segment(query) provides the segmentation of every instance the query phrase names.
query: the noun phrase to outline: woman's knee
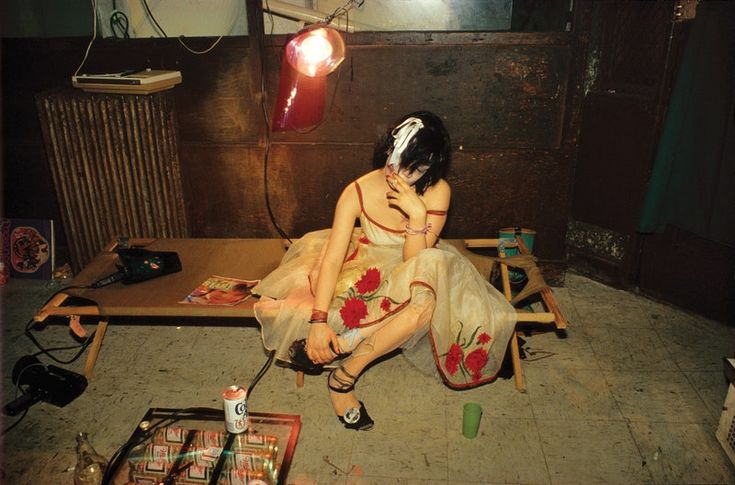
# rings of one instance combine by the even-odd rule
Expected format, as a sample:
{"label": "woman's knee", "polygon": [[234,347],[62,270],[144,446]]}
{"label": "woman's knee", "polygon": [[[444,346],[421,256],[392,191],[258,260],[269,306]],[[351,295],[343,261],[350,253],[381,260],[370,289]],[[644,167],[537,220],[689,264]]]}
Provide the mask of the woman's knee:
{"label": "woman's knee", "polygon": [[425,328],[429,325],[437,301],[433,298],[422,298],[418,301],[412,302],[412,303],[407,310],[410,311],[411,317],[411,322],[413,326],[413,333]]}

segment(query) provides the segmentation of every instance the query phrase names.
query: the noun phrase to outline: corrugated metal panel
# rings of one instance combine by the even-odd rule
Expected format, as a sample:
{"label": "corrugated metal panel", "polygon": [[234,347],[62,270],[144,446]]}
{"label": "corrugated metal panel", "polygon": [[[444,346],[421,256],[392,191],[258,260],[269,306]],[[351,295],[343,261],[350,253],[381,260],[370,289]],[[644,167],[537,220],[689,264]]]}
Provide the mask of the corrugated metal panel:
{"label": "corrugated metal panel", "polygon": [[73,90],[59,90],[37,95],[36,102],[69,248],[72,266],[76,273],[103,247],[116,236],[145,237],[188,237],[188,228],[184,205],[177,142],[173,96],[169,92],[145,96],[131,95],[91,94]]}

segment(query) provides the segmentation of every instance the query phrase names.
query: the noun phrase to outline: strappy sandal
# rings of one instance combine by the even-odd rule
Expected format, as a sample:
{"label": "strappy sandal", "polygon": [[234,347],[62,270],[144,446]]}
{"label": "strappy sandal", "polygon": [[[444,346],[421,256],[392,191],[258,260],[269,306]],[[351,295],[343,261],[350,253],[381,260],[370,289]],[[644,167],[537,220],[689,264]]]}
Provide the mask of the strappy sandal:
{"label": "strappy sandal", "polygon": [[[345,428],[360,431],[365,431],[369,430],[373,427],[374,422],[367,412],[363,402],[359,400],[360,408],[353,407],[346,410],[343,416],[338,416],[339,421],[343,424]],[[328,388],[333,391],[342,394],[348,393],[353,391],[357,378],[348,372],[342,364],[337,368],[332,370],[329,375],[327,381]],[[337,375],[338,370],[347,377],[343,379]],[[335,384],[331,383],[334,379]]]}
{"label": "strappy sandal", "polygon": [[[295,341],[289,346],[288,353],[291,363],[298,368],[308,371],[320,371],[324,369],[324,364],[318,364],[313,362],[308,356],[306,349],[306,339],[300,339]],[[332,347],[332,352],[337,355],[332,362],[343,359],[350,355],[350,353],[337,354]]]}

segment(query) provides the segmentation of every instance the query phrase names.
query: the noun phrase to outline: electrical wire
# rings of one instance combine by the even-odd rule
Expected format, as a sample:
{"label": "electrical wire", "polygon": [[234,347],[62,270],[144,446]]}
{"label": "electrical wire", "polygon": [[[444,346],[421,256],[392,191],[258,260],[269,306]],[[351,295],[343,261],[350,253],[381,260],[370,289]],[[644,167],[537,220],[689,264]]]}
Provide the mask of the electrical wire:
{"label": "electrical wire", "polygon": [[247,398],[250,398],[255,387],[259,381],[267,371],[273,363],[276,351],[271,349],[268,354],[268,358],[266,362],[253,379],[247,389]]}
{"label": "electrical wire", "polygon": [[[15,400],[18,396],[18,390],[23,394],[27,393],[20,387],[21,377],[26,370],[32,367],[39,366],[44,367],[43,364],[37,362],[28,365],[21,370],[18,374],[16,381],[16,388],[14,398]],[[28,412],[28,408],[26,408],[21,416],[12,424],[2,430],[0,436],[4,435],[15,427],[24,419]]]}
{"label": "electrical wire", "polygon": [[[129,39],[129,21],[127,16],[122,12],[118,10],[114,9],[110,17],[109,21],[110,27],[112,34],[115,38],[120,38]],[[118,36],[118,29],[120,29],[120,33],[122,37]]]}
{"label": "electrical wire", "polygon": [[[285,231],[281,228],[276,219],[271,206],[268,185],[268,165],[270,154],[272,132],[268,108],[266,81],[266,71],[265,30],[262,15],[259,15],[257,20],[258,24],[256,28],[261,39],[259,43],[261,68],[260,79],[261,105],[265,127],[265,142],[263,168],[264,196],[267,211],[272,224],[281,237],[292,243],[291,239]],[[271,30],[273,25],[271,17]],[[268,8],[267,1],[265,6]]]}
{"label": "electrical wire", "polygon": [[[73,346],[57,347],[48,349],[43,347],[33,335],[30,331],[31,327],[35,323],[33,319],[31,319],[26,326],[25,334],[39,350],[39,351],[31,355],[34,357],[44,354],[59,364],[66,365],[75,362],[84,352],[93,340],[96,330],[91,333],[81,344]],[[49,352],[63,350],[69,350],[71,349],[79,349],[77,353],[71,358],[67,360],[62,360],[54,356]]]}
{"label": "electrical wire", "polygon": [[153,15],[148,5],[148,4],[147,0],[142,0],[142,3],[146,12],[148,16],[156,27],[158,28],[163,37],[167,38],[168,36],[164,30],[157,21]]}
{"label": "electrical wire", "polygon": [[181,35],[177,39],[182,46],[191,53],[199,55],[208,53],[221,41],[224,36],[222,35],[217,38],[212,44],[211,46],[203,50],[199,51],[194,50],[185,44],[183,40],[185,36]]}
{"label": "electrical wire", "polygon": [[[363,5],[365,0],[350,0],[342,6],[335,9],[333,13],[328,16],[320,23],[329,24],[337,17],[344,15],[349,15],[349,10],[356,6],[359,8]],[[349,18],[347,18],[347,24],[349,27]]]}
{"label": "electrical wire", "polygon": [[92,15],[93,21],[93,34],[91,39],[87,47],[83,58],[80,64],[74,73],[75,77],[77,75],[85,63],[88,57],[91,48],[96,38],[97,34],[97,0],[91,0],[92,5],[93,9]]}
{"label": "electrical wire", "polygon": [[[191,53],[199,55],[208,53],[217,46],[224,36],[225,35],[220,35],[209,47],[203,50],[198,51],[193,49],[186,44],[183,40],[186,36],[180,35],[177,39],[184,48]],[[147,0],[142,0],[143,5],[147,15],[158,29],[165,39],[169,37],[154,16],[151,10],[148,5]]]}
{"label": "electrical wire", "polygon": [[[78,345],[49,348],[44,348],[32,334],[30,330],[35,321],[32,317],[25,327],[24,333],[40,351],[31,355],[32,358],[44,354],[59,364],[70,364],[77,360],[82,354],[93,340],[96,331],[91,334],[85,341]],[[69,350],[71,349],[79,349],[77,353],[71,358],[67,360],[62,360],[51,354],[51,352],[62,350]],[[53,293],[42,306],[42,307],[49,303],[55,296],[64,291],[71,289],[80,289],[91,288],[88,286],[75,285],[62,288]],[[35,366],[44,366],[40,363],[33,363],[22,369],[18,375],[16,382],[16,399],[18,390],[25,394],[23,390],[20,386],[20,376],[29,368]],[[20,417],[11,425],[3,429],[0,436],[4,435],[18,425],[24,419],[28,412],[28,407]]]}
{"label": "electrical wire", "polygon": [[[56,362],[64,365],[72,363],[78,359],[92,342],[96,332],[94,330],[80,345],[50,348],[48,349],[42,346],[39,341],[31,334],[31,329],[35,321],[32,317],[26,325],[24,333],[40,351],[32,355],[33,357],[44,354]],[[66,360],[62,360],[51,354],[52,351],[75,349],[76,347],[80,350],[70,359]],[[89,286],[75,285],[62,288],[53,293],[46,301],[42,307],[49,303],[53,298],[62,292],[71,289],[87,289],[92,288]]]}
{"label": "electrical wire", "polygon": [[28,408],[23,411],[23,413],[14,423],[3,429],[0,435],[1,436],[5,435],[7,433],[17,426],[26,416],[28,412]]}

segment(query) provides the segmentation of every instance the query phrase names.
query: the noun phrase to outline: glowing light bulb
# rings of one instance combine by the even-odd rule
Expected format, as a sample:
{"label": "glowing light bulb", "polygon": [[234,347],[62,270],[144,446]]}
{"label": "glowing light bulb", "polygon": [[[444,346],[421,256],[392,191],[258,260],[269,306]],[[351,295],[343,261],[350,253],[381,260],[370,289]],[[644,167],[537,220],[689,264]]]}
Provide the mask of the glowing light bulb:
{"label": "glowing light bulb", "polygon": [[306,62],[311,63],[319,63],[329,58],[333,51],[332,46],[324,36],[319,34],[322,31],[314,31],[302,42],[301,47]]}
{"label": "glowing light bulb", "polygon": [[310,77],[325,76],[337,68],[344,59],[345,53],[344,41],[336,30],[326,27],[312,27],[296,35],[286,46],[286,57],[291,65],[299,72]]}

